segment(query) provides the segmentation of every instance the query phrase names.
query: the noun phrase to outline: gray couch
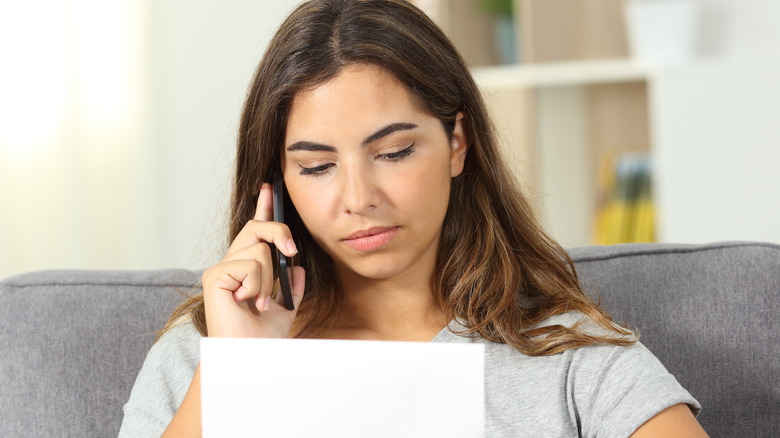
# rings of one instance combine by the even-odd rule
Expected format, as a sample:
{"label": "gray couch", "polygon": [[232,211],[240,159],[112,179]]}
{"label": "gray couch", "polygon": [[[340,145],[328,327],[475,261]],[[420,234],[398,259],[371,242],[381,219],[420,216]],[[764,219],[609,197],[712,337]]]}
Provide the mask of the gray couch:
{"label": "gray couch", "polygon": [[[704,407],[699,420],[712,437],[741,437],[780,436],[780,361],[778,307],[780,292],[780,245],[758,243],[721,243],[706,245],[667,245],[655,244],[581,248],[570,250],[583,284],[618,320],[627,321],[640,330],[642,340]],[[181,270],[141,272],[65,271],[34,272],[10,278],[0,284],[0,437],[115,437],[122,419],[122,408],[146,353],[169,313],[199,279],[199,273]]]}

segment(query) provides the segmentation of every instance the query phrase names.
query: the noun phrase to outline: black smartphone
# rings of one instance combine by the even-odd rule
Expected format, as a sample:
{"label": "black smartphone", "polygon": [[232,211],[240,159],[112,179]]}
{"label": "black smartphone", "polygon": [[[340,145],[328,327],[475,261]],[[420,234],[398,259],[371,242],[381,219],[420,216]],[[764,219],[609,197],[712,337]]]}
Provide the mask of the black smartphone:
{"label": "black smartphone", "polygon": [[[280,287],[285,306],[289,310],[294,310],[294,305],[292,298],[292,260],[288,258],[283,254],[274,246],[275,255],[279,276]],[[274,222],[284,223],[284,207],[285,189],[284,182],[281,176],[276,176],[273,181],[273,200]]]}

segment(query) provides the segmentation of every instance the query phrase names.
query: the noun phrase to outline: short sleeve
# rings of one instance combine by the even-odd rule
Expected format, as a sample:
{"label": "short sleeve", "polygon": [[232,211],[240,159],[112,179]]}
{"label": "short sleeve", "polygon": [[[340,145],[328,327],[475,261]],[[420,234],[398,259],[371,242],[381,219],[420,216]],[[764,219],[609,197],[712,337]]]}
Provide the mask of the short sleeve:
{"label": "short sleeve", "polygon": [[588,380],[575,385],[580,389],[575,396],[580,413],[582,436],[595,437],[627,437],[654,416],[669,407],[679,404],[688,404],[696,416],[702,407],[677,381],[651,352],[639,342],[627,347],[599,346],[581,348],[577,353],[576,366],[582,370],[579,378]]}
{"label": "short sleeve", "polygon": [[151,348],[137,377],[129,399],[123,408],[124,416],[119,434],[120,438],[160,437],[180,405],[190,385],[199,361],[199,343],[201,336],[190,320],[175,326],[163,335]]}

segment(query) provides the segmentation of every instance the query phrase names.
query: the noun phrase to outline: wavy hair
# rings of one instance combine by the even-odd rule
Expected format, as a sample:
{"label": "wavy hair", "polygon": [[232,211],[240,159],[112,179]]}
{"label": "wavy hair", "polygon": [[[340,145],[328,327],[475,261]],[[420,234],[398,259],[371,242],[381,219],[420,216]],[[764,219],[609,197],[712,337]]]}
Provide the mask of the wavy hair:
{"label": "wavy hair", "polygon": [[[625,345],[637,341],[631,332],[613,323],[610,317],[583,293],[569,255],[544,231],[515,178],[500,156],[494,131],[478,89],[463,59],[442,31],[419,9],[403,0],[312,0],[298,6],[280,27],[270,43],[256,71],[244,105],[239,131],[229,237],[231,242],[248,221],[253,218],[260,186],[278,171],[289,112],[296,94],[330,80],[347,65],[362,64],[377,66],[390,73],[403,84],[422,110],[439,119],[448,135],[452,134],[457,113],[463,111],[469,147],[462,174],[452,180],[448,211],[445,216],[434,275],[433,294],[446,315],[466,327],[464,334],[478,335],[487,340],[507,344],[528,355],[547,355],[594,343]],[[300,252],[297,262],[306,269],[307,289],[290,336],[314,337],[337,320],[343,309],[343,294],[331,259],[315,242],[291,204],[287,202],[285,216]],[[202,294],[188,300],[175,311],[164,330],[189,315],[202,335],[208,334]],[[569,311],[579,311],[604,330],[597,335],[578,327],[538,326],[546,318]]]}

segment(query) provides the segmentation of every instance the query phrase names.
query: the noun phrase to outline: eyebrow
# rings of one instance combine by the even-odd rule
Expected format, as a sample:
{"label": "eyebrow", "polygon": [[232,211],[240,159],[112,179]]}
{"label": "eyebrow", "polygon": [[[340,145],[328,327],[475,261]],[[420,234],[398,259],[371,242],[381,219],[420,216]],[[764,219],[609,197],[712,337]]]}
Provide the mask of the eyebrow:
{"label": "eyebrow", "polygon": [[[364,147],[389,135],[399,131],[405,131],[412,130],[418,127],[416,124],[410,123],[401,122],[397,123],[393,123],[382,128],[370,135],[362,142],[362,146]],[[336,148],[332,146],[306,141],[299,141],[291,145],[285,149],[289,152],[298,151],[313,151],[336,152]]]}

